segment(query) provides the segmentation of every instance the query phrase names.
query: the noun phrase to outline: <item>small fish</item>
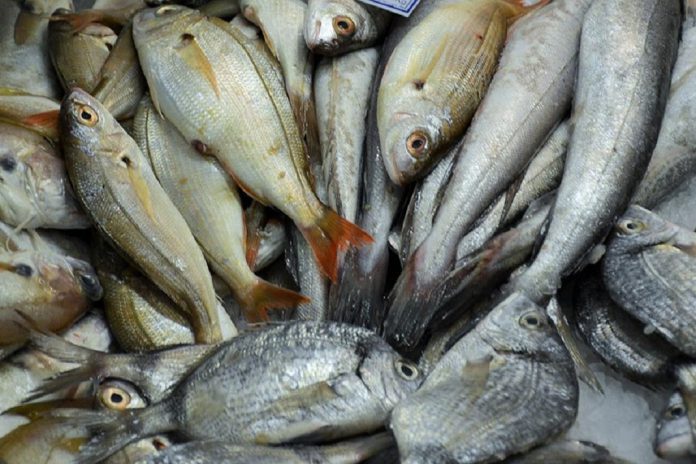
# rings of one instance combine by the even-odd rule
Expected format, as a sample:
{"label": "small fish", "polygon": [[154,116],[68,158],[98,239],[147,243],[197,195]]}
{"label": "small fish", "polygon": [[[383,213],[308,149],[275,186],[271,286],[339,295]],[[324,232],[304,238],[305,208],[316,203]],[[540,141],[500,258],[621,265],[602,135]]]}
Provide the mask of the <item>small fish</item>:
{"label": "small fish", "polygon": [[184,219],[159,184],[147,160],[134,141],[99,102],[80,89],[74,89],[64,100],[61,108],[62,144],[69,175],[81,204],[101,233],[128,255],[132,262],[185,312],[194,329],[197,342],[212,343],[222,339],[216,299],[211,277],[204,257]]}
{"label": "small fish", "polygon": [[674,392],[670,397],[669,402],[662,415],[657,422],[654,447],[655,454],[664,459],[676,459],[691,456],[696,456],[696,442],[687,414],[687,410],[680,392]]}
{"label": "small fish", "polygon": [[392,15],[383,9],[354,0],[309,0],[304,23],[304,38],[306,45],[313,53],[331,56],[339,55],[351,51],[369,47],[375,44],[387,31]]}
{"label": "small fish", "polygon": [[613,301],[639,320],[654,327],[659,334],[681,351],[692,356],[696,354],[696,314],[693,309],[696,298],[696,289],[693,284],[696,272],[696,234],[666,221],[648,210],[634,205],[617,222],[602,263],[602,270],[604,283]]}
{"label": "small fish", "polygon": [[397,405],[391,415],[390,426],[396,438],[402,462],[412,464],[463,462],[493,462],[543,443],[571,426],[577,414],[579,390],[571,359],[543,310],[522,294],[514,293],[489,313],[477,326],[454,345],[440,360],[418,391]]}

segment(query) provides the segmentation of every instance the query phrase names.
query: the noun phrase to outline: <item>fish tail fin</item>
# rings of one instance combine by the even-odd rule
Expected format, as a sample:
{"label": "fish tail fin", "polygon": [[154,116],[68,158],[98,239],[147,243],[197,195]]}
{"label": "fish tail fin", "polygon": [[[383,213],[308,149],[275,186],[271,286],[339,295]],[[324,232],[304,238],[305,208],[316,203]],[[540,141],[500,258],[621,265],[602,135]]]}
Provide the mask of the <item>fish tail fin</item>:
{"label": "fish tail fin", "polygon": [[56,131],[58,130],[59,118],[59,110],[52,110],[44,112],[35,114],[28,116],[21,120],[21,123],[28,126],[38,128],[52,129]]}
{"label": "fish tail fin", "polygon": [[242,309],[248,322],[264,322],[268,320],[267,310],[275,308],[293,308],[299,305],[311,301],[308,297],[296,292],[270,283],[264,280],[259,278],[245,297],[241,302]]}
{"label": "fish tail fin", "polygon": [[321,270],[333,283],[337,280],[338,253],[351,245],[358,247],[374,242],[373,238],[359,227],[341,217],[331,209],[325,207],[323,213],[313,226],[300,229],[312,249]]}

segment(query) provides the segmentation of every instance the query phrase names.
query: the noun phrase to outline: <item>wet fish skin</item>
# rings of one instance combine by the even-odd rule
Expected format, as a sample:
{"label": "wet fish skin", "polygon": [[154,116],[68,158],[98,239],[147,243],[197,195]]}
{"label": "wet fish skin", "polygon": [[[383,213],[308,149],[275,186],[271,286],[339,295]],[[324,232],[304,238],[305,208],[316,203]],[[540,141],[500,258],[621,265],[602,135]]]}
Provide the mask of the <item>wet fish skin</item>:
{"label": "wet fish skin", "polygon": [[612,301],[604,288],[600,274],[587,270],[585,274],[579,278],[574,297],[574,313],[577,326],[586,341],[605,363],[630,378],[640,381],[664,378],[668,373],[673,360],[678,354],[676,350],[658,336],[645,334],[644,325],[625,312]]}
{"label": "wet fish skin", "polygon": [[208,463],[231,464],[235,463],[272,464],[280,462],[291,464],[300,464],[318,462],[329,464],[348,464],[361,462],[393,443],[393,439],[387,432],[376,435],[347,441],[332,445],[318,446],[277,447],[247,445],[236,445],[221,441],[210,440],[202,441],[196,441],[167,448],[149,460],[148,464],[204,464]]}
{"label": "wet fish skin", "polygon": [[60,107],[60,103],[54,99],[38,95],[33,95],[16,88],[0,88],[0,121],[27,128],[36,132],[52,141],[58,141],[58,116]]}
{"label": "wet fish skin", "polygon": [[586,14],[582,32],[577,85],[572,120],[574,125],[562,180],[547,232],[539,253],[527,271],[513,282],[511,288],[523,291],[535,301],[541,301],[556,292],[562,277],[572,272],[592,247],[604,239],[616,218],[626,206],[646,167],[655,144],[668,93],[669,77],[676,55],[678,34],[681,18],[679,1],[657,2],[653,0],[642,0],[639,4],[622,0],[595,0]]}
{"label": "wet fish skin", "polygon": [[39,134],[24,128],[0,122],[0,176],[2,180],[0,187],[0,220],[19,229],[43,227],[63,229],[83,229],[88,227],[90,223],[79,207],[68,179],[64,162],[57,149]]}
{"label": "wet fish skin", "polygon": [[[370,242],[371,238],[361,230],[341,218],[317,199],[304,172],[297,169],[296,159],[303,157],[303,146],[280,75],[277,63],[237,29],[215,18],[204,18],[197,12],[181,7],[168,6],[142,12],[134,19],[134,40],[155,103],[190,143],[215,157],[241,188],[262,204],[272,204],[291,217],[310,244],[323,272],[331,279],[336,279],[337,253],[352,245],[359,246]],[[238,93],[240,82],[244,82],[249,95]]]}
{"label": "wet fish skin", "polygon": [[693,284],[696,267],[696,234],[666,221],[640,206],[632,205],[617,222],[615,230],[602,263],[603,280],[610,296],[620,306],[643,323],[653,325],[659,334],[681,351],[692,356],[696,354],[693,330],[696,317],[692,309],[696,293]]}
{"label": "wet fish skin", "polygon": [[680,392],[674,392],[671,396],[667,406],[658,421],[656,427],[654,450],[656,455],[664,459],[674,459],[696,455],[696,444],[687,415],[687,410]]}
{"label": "wet fish skin", "polygon": [[309,0],[303,33],[306,45],[313,53],[330,56],[339,55],[351,51],[369,47],[375,44],[386,32],[391,20],[391,14],[385,10],[353,0]]}
{"label": "wet fish skin", "polygon": [[[394,405],[416,389],[422,380],[415,365],[403,359],[375,334],[364,329],[332,323],[296,322],[237,337],[222,345],[182,382],[167,399],[148,408],[103,425],[104,439],[83,449],[81,461],[106,457],[140,436],[155,433],[159,430],[179,430],[192,439],[217,439],[239,444],[273,444],[299,442],[316,443],[373,431],[381,427]],[[254,390],[253,401],[240,392]]]}
{"label": "wet fish skin", "polygon": [[75,89],[65,98],[61,107],[62,144],[69,175],[79,200],[99,231],[128,255],[132,262],[182,309],[191,323],[198,342],[213,342],[221,340],[221,331],[212,280],[204,258],[185,221],[157,181],[145,157],[135,142],[97,100],[79,89]]}
{"label": "wet fish skin", "polygon": [[696,230],[696,204],[693,199],[696,198],[696,174],[685,180],[662,198],[659,203],[652,208],[653,212],[667,220],[690,230]]}
{"label": "wet fish skin", "polygon": [[593,463],[602,464],[629,464],[629,462],[612,456],[608,449],[604,447],[591,442],[564,439],[535,449],[519,457],[511,458],[504,463],[513,464],[538,464],[553,463],[576,464],[589,464]]}
{"label": "wet fish skin", "polygon": [[322,273],[313,258],[311,248],[296,228],[292,228],[285,252],[285,259],[287,270],[293,278],[302,294],[308,296],[308,301],[298,305],[293,315],[293,319],[300,320],[311,320],[320,321],[327,320],[329,289],[330,282]]}
{"label": "wet fish skin", "polygon": [[470,332],[457,342],[439,362],[418,391],[397,405],[392,414],[390,424],[398,444],[403,463],[485,462],[502,459],[540,444],[571,426],[577,413],[578,399],[578,385],[570,357],[542,309],[522,294],[514,293],[496,307]]}
{"label": "wet fish skin", "polygon": [[430,306],[424,295],[441,280],[454,263],[459,242],[489,205],[522,173],[525,167],[569,110],[573,96],[578,59],[578,53],[583,17],[591,1],[554,1],[523,19],[510,30],[510,37],[501,56],[498,69],[470,127],[465,136],[451,177],[432,225],[432,229],[405,266],[390,295],[389,316],[385,324],[385,332],[390,340],[401,346],[414,344],[411,332],[420,322],[418,315],[420,308]]}
{"label": "wet fish skin", "polygon": [[273,218],[267,222],[263,228],[257,231],[259,238],[259,244],[258,251],[252,265],[252,269],[257,272],[267,267],[282,255],[288,241],[288,235],[285,224],[280,220]]}
{"label": "wet fish skin", "polygon": [[323,170],[323,176],[328,203],[338,214],[352,222],[357,221],[361,189],[363,155],[366,130],[366,121],[371,88],[378,62],[379,52],[374,48],[367,48],[332,58],[324,58],[316,67],[314,91],[316,102]]}
{"label": "wet fish skin", "polygon": [[[79,87],[91,92],[97,82],[99,73],[111,50],[117,38],[112,29],[97,23],[91,24],[83,30],[75,32],[71,24],[64,20],[50,21],[49,28],[48,41],[51,60],[64,90],[68,91],[73,87]],[[54,13],[58,15],[69,13],[69,10],[59,9]]]}

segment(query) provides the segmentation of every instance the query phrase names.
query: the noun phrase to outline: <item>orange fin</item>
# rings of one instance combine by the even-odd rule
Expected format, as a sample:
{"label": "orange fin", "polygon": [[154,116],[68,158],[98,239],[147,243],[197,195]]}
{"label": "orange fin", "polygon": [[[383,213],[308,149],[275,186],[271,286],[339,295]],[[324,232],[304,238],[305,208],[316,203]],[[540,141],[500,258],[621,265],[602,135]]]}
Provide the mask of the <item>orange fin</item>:
{"label": "orange fin", "polygon": [[44,18],[42,16],[34,14],[30,12],[22,10],[17,17],[15,24],[14,35],[14,40],[16,45],[22,45],[29,41],[29,39],[37,35],[41,29]]}
{"label": "orange fin", "polygon": [[261,238],[258,231],[250,231],[252,232],[247,234],[246,247],[246,260],[249,267],[253,269],[257,258],[261,243]]}
{"label": "orange fin", "polygon": [[338,253],[352,245],[358,247],[374,242],[373,238],[359,227],[346,220],[329,208],[325,208],[322,216],[313,226],[300,229],[305,238],[310,245],[321,270],[333,283],[337,280]]}
{"label": "orange fin", "polygon": [[176,48],[184,62],[193,69],[199,70],[210,84],[219,99],[220,92],[216,76],[210,62],[194,36],[188,33],[184,33],[181,38],[182,42]]}
{"label": "orange fin", "polygon": [[105,20],[105,15],[97,10],[83,10],[83,11],[75,13],[58,14],[51,17],[49,21],[64,21],[68,23],[75,33],[82,31],[91,24]]}
{"label": "orange fin", "polygon": [[267,310],[274,308],[293,308],[301,304],[310,302],[309,298],[296,292],[272,284],[259,278],[256,283],[241,303],[247,321],[252,322],[261,322],[268,321]]}
{"label": "orange fin", "polygon": [[21,123],[28,126],[49,130],[52,132],[58,132],[59,122],[59,110],[51,110],[49,111],[35,114],[22,119]]}

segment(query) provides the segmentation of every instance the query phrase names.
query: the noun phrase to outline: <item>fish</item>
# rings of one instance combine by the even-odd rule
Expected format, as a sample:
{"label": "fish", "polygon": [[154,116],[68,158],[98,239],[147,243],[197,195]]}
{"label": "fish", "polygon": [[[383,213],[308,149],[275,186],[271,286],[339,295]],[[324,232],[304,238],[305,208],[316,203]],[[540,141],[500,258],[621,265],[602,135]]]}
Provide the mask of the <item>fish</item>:
{"label": "fish", "polygon": [[571,359],[542,308],[520,293],[513,293],[491,311],[476,327],[457,342],[440,360],[418,391],[397,405],[392,412],[389,425],[395,436],[403,463],[489,462],[522,452],[547,441],[570,427],[577,414],[579,390]]}
{"label": "fish", "polygon": [[346,219],[352,222],[357,221],[361,189],[363,155],[366,130],[366,121],[372,83],[378,63],[379,53],[376,48],[366,48],[332,58],[325,58],[317,65],[314,85],[324,182],[329,206]]}
{"label": "fish", "polygon": [[94,262],[100,281],[104,289],[103,307],[108,323],[119,346],[127,352],[149,351],[169,346],[195,343],[194,335],[187,319],[183,316],[175,303],[138,271],[121,259],[115,251],[103,243],[96,247]]}
{"label": "fish", "polygon": [[153,464],[181,464],[195,462],[206,462],[223,464],[228,463],[252,462],[258,464],[274,464],[280,462],[291,464],[300,464],[318,462],[329,464],[348,464],[361,462],[386,448],[393,443],[393,439],[388,433],[382,433],[372,436],[350,440],[331,445],[315,446],[276,447],[249,445],[237,445],[217,440],[195,441],[166,448],[160,452],[149,461]]}
{"label": "fish", "polygon": [[[240,188],[262,204],[272,204],[292,219],[309,243],[320,267],[329,279],[336,280],[338,253],[352,245],[359,246],[372,242],[372,238],[359,228],[344,220],[316,198],[305,173],[297,170],[294,160],[302,156],[303,144],[276,64],[237,29],[215,18],[205,18],[195,11],[182,7],[169,5],[140,12],[134,19],[133,35],[141,64],[155,105],[198,151],[216,158]],[[238,93],[242,81],[247,92]]]}
{"label": "fish", "polygon": [[[288,241],[288,236],[285,225],[280,219],[270,218],[263,227],[251,232],[247,223],[247,234],[254,233],[258,236],[258,248],[255,253],[253,262],[250,265],[255,273],[267,267],[283,254]],[[249,240],[247,238],[247,247],[248,247]],[[249,252],[247,248],[247,256],[249,256]]]}
{"label": "fish", "polygon": [[237,15],[241,9],[239,1],[235,0],[231,1],[227,0],[211,0],[198,8],[205,16],[215,16],[221,18],[231,19]]}
{"label": "fish", "polygon": [[210,343],[220,341],[222,337],[212,280],[204,257],[184,219],[159,184],[146,159],[136,143],[98,101],[80,89],[74,89],[64,100],[61,107],[62,146],[68,172],[79,201],[98,230],[128,256],[132,262],[184,311],[193,328],[197,342]]}
{"label": "fish", "polygon": [[327,320],[329,287],[329,281],[318,266],[312,255],[311,248],[297,228],[291,228],[285,252],[285,260],[287,269],[302,294],[308,296],[308,300],[298,305],[293,315],[294,320]]}
{"label": "fish", "polygon": [[60,106],[59,102],[51,98],[38,95],[29,94],[21,90],[12,88],[0,88],[0,121],[30,129],[52,141],[58,142],[58,118]]}
{"label": "fish", "polygon": [[49,17],[54,10],[60,8],[72,9],[72,2],[68,0],[1,0],[0,9],[3,13],[0,23],[0,69],[2,69],[2,86],[20,89],[28,93],[51,98],[60,98],[62,91],[49,57],[47,41]]}
{"label": "fish", "polygon": [[[576,270],[594,247],[603,241],[616,219],[627,206],[631,196],[646,168],[656,140],[667,97],[671,69],[676,57],[679,26],[681,21],[680,2],[643,0],[639,3],[623,0],[596,0],[591,5],[584,19],[580,49],[577,86],[572,115],[573,130],[569,144],[563,176],[543,242],[531,265],[509,285],[510,291],[523,291],[535,301],[541,301],[555,293],[563,277]],[[620,52],[614,45],[622,44]]]}
{"label": "fish", "polygon": [[576,464],[588,464],[592,463],[603,464],[630,464],[629,461],[612,456],[608,449],[595,443],[581,440],[570,440],[564,439],[535,449],[521,456],[506,460],[505,463],[512,464],[538,464],[553,463]]}
{"label": "fish", "polygon": [[666,378],[679,352],[656,334],[646,334],[644,325],[627,313],[611,300],[605,289],[599,269],[586,269],[578,279],[574,297],[574,314],[575,324],[587,343],[606,364],[629,378],[644,382]]}
{"label": "fish", "polygon": [[[385,167],[393,183],[404,186],[423,176],[463,134],[487,90],[495,71],[506,40],[508,26],[528,12],[548,2],[543,1],[538,5],[526,7],[518,0],[461,0],[441,2],[404,37],[389,58],[381,79],[377,104],[378,124]],[[528,87],[548,88],[540,81],[528,80]],[[499,69],[505,70],[504,62]]]}
{"label": "fish", "polygon": [[138,2],[114,8],[90,9],[84,9],[74,12],[68,12],[61,14],[56,14],[52,16],[51,21],[60,20],[68,22],[75,32],[79,32],[96,23],[102,24],[116,30],[119,30],[128,24],[131,20],[134,14],[145,7],[142,3]]}
{"label": "fish", "polygon": [[83,229],[89,227],[90,222],[80,209],[68,179],[64,162],[57,148],[37,133],[21,127],[0,122],[0,199],[0,220],[19,229],[30,228]]}
{"label": "fish", "polygon": [[102,295],[102,289],[95,272],[90,264],[70,257],[44,251],[35,251],[24,250],[0,254],[0,318],[0,347],[25,343],[27,337],[25,332],[17,328],[16,323],[20,323],[24,317],[31,319],[36,326],[45,330],[61,331],[67,328],[89,309],[91,303],[100,299]]}
{"label": "fish", "polygon": [[[107,457],[125,445],[141,437],[160,432],[178,430],[193,440],[216,439],[231,444],[319,443],[374,431],[382,427],[393,407],[405,397],[415,391],[422,380],[417,366],[401,357],[379,337],[372,332],[361,328],[333,323],[295,322],[241,335],[223,344],[182,381],[165,400],[138,411],[129,411],[115,420],[111,418],[92,430],[101,440],[92,442],[82,449],[79,462],[93,462]],[[254,392],[254,402],[245,394],[251,388]]]}
{"label": "fish", "polygon": [[575,1],[555,1],[520,20],[510,32],[510,37],[501,57],[499,66],[474,121],[464,137],[457,161],[428,235],[418,247],[404,267],[389,296],[389,316],[385,324],[385,333],[390,341],[401,346],[414,344],[413,333],[422,322],[418,315],[421,308],[430,306],[425,296],[446,274],[454,263],[459,242],[489,205],[519,176],[530,160],[569,110],[574,93],[575,77],[578,66],[578,50],[584,15],[590,4],[589,0]]}
{"label": "fish", "polygon": [[267,321],[267,309],[293,307],[307,302],[307,298],[295,292],[270,284],[254,274],[247,261],[244,214],[236,187],[214,158],[201,156],[179,133],[177,129],[159,115],[150,100],[142,100],[134,121],[134,138],[142,151],[151,162],[153,170],[164,190],[185,219],[213,271],[228,284],[249,322]]}
{"label": "fish", "polygon": [[651,209],[654,213],[667,220],[687,229],[692,230],[696,230],[696,210],[694,200],[696,197],[696,174],[685,179],[669,193],[662,197],[659,203]]}
{"label": "fish", "polygon": [[[111,28],[97,23],[90,25],[81,31],[75,32],[70,24],[63,20],[50,21],[48,29],[48,40],[50,57],[59,79],[64,90],[68,91],[73,87],[79,87],[89,92],[93,90],[97,82],[99,73],[116,41],[117,36]],[[59,16],[70,12],[65,9],[60,9],[53,13]]]}
{"label": "fish", "polygon": [[656,427],[654,447],[654,451],[656,455],[664,459],[676,459],[696,455],[696,442],[687,415],[686,407],[683,398],[679,392],[675,392],[670,396],[668,404],[658,421]]}
{"label": "fish", "polygon": [[92,95],[101,102],[116,119],[120,120],[130,118],[134,116],[138,105],[147,88],[145,79],[140,67],[132,35],[132,26],[129,22],[121,31],[108,57],[99,72],[99,79],[92,91]]}
{"label": "fish", "polygon": [[383,9],[354,0],[308,0],[303,32],[304,38],[307,48],[316,54],[334,56],[373,46],[385,35],[390,24],[392,15]]}
{"label": "fish", "polygon": [[696,234],[666,221],[648,210],[633,204],[617,222],[602,263],[602,275],[605,286],[612,300],[634,317],[656,329],[657,333],[682,352],[692,356],[696,354],[695,334],[692,333],[696,317],[692,302],[696,295],[693,285],[693,276],[696,271]]}

